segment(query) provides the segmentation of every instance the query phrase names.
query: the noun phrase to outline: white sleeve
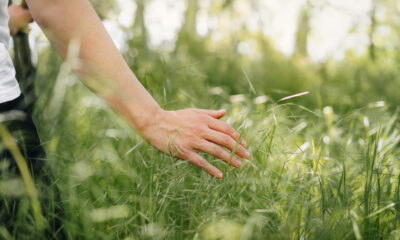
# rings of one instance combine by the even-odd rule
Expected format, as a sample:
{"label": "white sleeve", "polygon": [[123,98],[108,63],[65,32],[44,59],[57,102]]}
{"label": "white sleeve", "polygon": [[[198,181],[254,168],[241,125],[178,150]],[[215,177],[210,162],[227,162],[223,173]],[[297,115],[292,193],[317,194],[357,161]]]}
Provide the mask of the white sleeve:
{"label": "white sleeve", "polygon": [[15,77],[15,70],[11,59],[8,50],[3,43],[0,43],[0,103],[10,101],[18,97],[21,93],[18,83]]}

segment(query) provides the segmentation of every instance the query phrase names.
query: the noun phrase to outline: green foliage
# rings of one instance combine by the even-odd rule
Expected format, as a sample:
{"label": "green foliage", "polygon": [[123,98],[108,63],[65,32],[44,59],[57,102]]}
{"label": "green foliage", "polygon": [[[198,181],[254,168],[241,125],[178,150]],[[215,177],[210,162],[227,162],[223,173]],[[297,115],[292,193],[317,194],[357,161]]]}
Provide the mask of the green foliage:
{"label": "green foliage", "polygon": [[[168,109],[192,107],[229,109],[225,120],[237,128],[247,141],[252,157],[239,169],[235,169],[209,156],[205,157],[224,172],[224,180],[218,181],[188,163],[158,152],[142,139],[73,76],[59,78],[61,60],[51,48],[41,51],[35,92],[40,93],[35,112],[41,138],[48,155],[48,162],[56,177],[65,209],[64,224],[70,239],[399,239],[400,209],[400,126],[398,105],[400,98],[397,92],[400,87],[398,53],[389,55],[377,53],[374,62],[367,56],[355,57],[350,51],[342,61],[329,60],[323,63],[311,63],[305,56],[287,57],[276,51],[272,43],[261,33],[251,33],[244,27],[226,37],[220,43],[213,41],[211,34],[200,38],[192,28],[182,28],[173,51],[147,48],[146,31],[140,31],[127,42],[129,47],[122,54],[141,81],[162,106]],[[251,41],[258,54],[243,55],[237,52],[238,45],[245,41]],[[282,97],[310,90],[310,95],[279,102]],[[233,1],[219,1],[224,9],[229,9]],[[21,225],[33,226],[28,220],[21,218]],[[0,236],[8,236],[7,230],[0,227]],[[64,87],[62,93],[55,90],[57,84]],[[29,209],[20,209],[21,214],[29,214]],[[133,25],[128,31],[143,27]]]}

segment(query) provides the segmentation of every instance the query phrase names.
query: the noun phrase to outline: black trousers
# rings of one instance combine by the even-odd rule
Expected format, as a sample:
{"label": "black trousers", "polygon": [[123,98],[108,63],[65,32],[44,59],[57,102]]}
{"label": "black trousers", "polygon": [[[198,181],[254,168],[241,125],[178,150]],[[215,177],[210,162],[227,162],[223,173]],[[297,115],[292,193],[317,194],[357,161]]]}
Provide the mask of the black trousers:
{"label": "black trousers", "polygon": [[65,239],[66,237],[61,220],[63,216],[63,207],[61,203],[59,191],[57,187],[54,183],[54,178],[45,159],[45,152],[42,146],[35,126],[24,101],[24,96],[22,95],[16,99],[5,103],[0,103],[0,119],[6,128],[13,137],[26,161],[37,190],[46,226],[44,231],[39,231],[35,222],[30,205],[30,200],[24,191],[24,187],[18,167],[12,155],[5,145],[3,139],[0,139],[0,239],[4,237],[10,236],[16,239]]}

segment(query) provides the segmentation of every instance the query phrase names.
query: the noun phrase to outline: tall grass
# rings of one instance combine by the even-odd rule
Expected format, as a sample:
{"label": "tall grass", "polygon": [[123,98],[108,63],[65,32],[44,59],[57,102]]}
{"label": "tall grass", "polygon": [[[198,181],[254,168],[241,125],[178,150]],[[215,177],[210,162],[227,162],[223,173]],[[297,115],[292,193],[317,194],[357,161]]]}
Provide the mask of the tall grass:
{"label": "tall grass", "polygon": [[[48,161],[57,179],[65,209],[64,224],[71,239],[316,239],[398,239],[400,171],[398,146],[400,141],[398,112],[389,111],[387,107],[373,105],[344,114],[337,113],[332,106],[312,111],[296,104],[274,102],[265,97],[255,97],[251,94],[233,98],[223,93],[207,93],[211,106],[228,108],[226,121],[238,128],[248,144],[252,157],[239,169],[235,169],[207,155],[208,160],[224,171],[224,180],[216,180],[188,163],[160,153],[146,143],[109,109],[79,83],[68,85],[58,115],[50,118],[40,114],[41,105],[37,110],[37,118],[42,139],[48,155]],[[43,95],[41,101],[47,104],[47,96]],[[177,99],[182,102],[188,99]]]}
{"label": "tall grass", "polygon": [[[384,62],[376,64],[361,61],[332,67],[329,62],[321,66],[304,66],[279,54],[260,36],[254,36],[263,54],[260,60],[251,61],[229,49],[212,51],[206,48],[206,40],[195,48],[187,46],[187,56],[179,52],[167,54],[145,50],[138,60],[136,45],[126,52],[128,62],[146,87],[162,106],[168,109],[176,109],[186,107],[225,108],[229,111],[223,120],[233,125],[246,141],[252,156],[237,170],[220,160],[204,155],[213,165],[224,171],[224,180],[216,180],[190,164],[159,152],[150,146],[100,100],[91,93],[74,77],[59,69],[60,60],[53,51],[45,50],[41,52],[36,88],[41,91],[34,114],[43,145],[47,153],[47,162],[55,176],[54,184],[59,187],[64,208],[62,218],[65,229],[70,239],[400,239],[399,225],[400,221],[400,127],[397,101],[398,69]],[[33,227],[30,208],[24,205],[18,209],[19,225],[29,229]],[[0,183],[1,198],[11,198],[9,180],[1,178]],[[9,232],[0,222],[0,237],[12,239],[17,232]],[[281,98],[310,89],[311,94],[295,98]],[[42,183],[37,181],[38,197],[46,195]],[[241,37],[235,36],[230,41],[239,41]],[[52,209],[44,208],[43,215]],[[16,197],[27,200],[23,194]],[[29,234],[16,239],[29,238]]]}

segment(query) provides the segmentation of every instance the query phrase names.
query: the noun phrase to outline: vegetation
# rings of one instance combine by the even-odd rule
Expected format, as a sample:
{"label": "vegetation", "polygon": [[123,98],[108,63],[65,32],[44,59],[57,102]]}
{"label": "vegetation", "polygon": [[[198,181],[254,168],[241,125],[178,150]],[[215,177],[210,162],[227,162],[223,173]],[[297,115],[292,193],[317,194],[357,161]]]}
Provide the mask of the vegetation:
{"label": "vegetation", "polygon": [[[145,86],[165,109],[175,109],[190,107],[228,109],[225,120],[237,128],[246,140],[252,156],[240,169],[235,169],[217,159],[204,155],[207,159],[224,172],[224,180],[214,179],[190,164],[159,152],[148,144],[69,72],[51,47],[40,49],[35,82],[35,91],[38,97],[35,107],[34,115],[42,141],[47,153],[47,161],[55,177],[55,184],[60,190],[65,213],[61,216],[66,231],[71,239],[400,239],[400,131],[399,111],[400,95],[400,49],[398,12],[400,7],[396,1],[373,1],[375,7],[386,9],[385,23],[374,20],[372,28],[389,22],[393,34],[383,40],[371,30],[371,46],[365,54],[360,56],[349,50],[343,60],[330,59],[321,63],[312,62],[307,55],[308,13],[301,14],[295,54],[289,58],[279,52],[262,32],[251,32],[243,25],[233,32],[224,33],[222,41],[215,41],[211,32],[205,36],[199,36],[196,31],[197,0],[189,1],[185,22],[177,36],[173,50],[149,47],[144,17],[147,1],[137,0],[137,11],[134,23],[123,31],[133,32],[122,52],[132,69]],[[36,227],[34,218],[24,217],[33,214],[29,204],[20,208],[19,240],[32,237],[30,230]],[[209,11],[214,14],[228,13],[235,19],[234,1],[214,1]],[[103,18],[108,18],[117,4],[110,2],[103,8],[100,0],[94,2]],[[11,179],[1,179],[0,192],[2,197],[10,197]],[[255,54],[241,54],[237,50],[239,44],[250,40]],[[15,233],[10,233],[0,224],[0,236],[11,239]],[[309,90],[309,95],[286,99],[281,98]],[[27,194],[12,194],[29,202]],[[35,179],[37,188],[41,189],[40,179]],[[44,207],[43,212],[52,210]]]}

